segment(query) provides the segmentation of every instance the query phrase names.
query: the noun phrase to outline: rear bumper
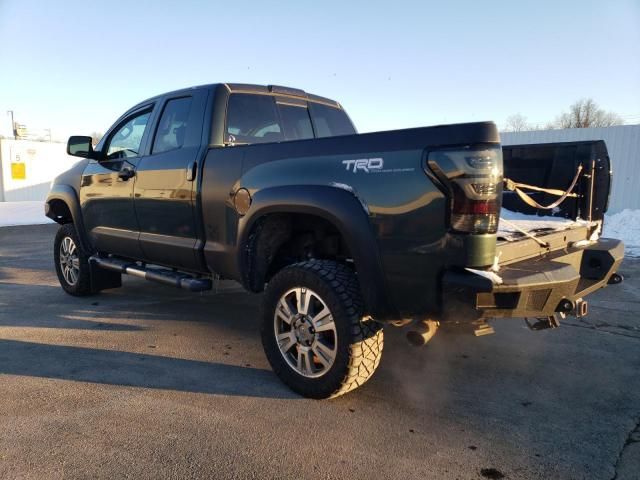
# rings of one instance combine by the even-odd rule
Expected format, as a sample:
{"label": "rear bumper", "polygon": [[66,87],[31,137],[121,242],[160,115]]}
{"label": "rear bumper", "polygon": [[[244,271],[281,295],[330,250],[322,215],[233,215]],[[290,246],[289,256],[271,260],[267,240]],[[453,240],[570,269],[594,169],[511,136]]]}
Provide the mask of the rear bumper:
{"label": "rear bumper", "polygon": [[532,258],[504,266],[498,271],[503,283],[499,285],[487,278],[467,271],[446,271],[443,278],[443,321],[473,320],[481,318],[502,317],[544,317],[554,315],[561,301],[567,299],[573,302],[607,285],[610,278],[617,270],[624,256],[624,245],[620,240],[603,238],[596,243],[583,248],[574,248],[553,252],[547,256]]}

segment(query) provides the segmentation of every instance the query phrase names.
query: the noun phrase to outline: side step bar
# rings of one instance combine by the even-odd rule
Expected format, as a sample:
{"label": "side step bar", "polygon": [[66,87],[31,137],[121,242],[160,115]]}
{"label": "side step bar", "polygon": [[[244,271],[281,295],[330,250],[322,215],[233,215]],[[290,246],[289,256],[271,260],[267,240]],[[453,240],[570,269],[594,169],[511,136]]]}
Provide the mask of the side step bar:
{"label": "side step bar", "polygon": [[196,278],[188,274],[176,272],[171,270],[142,266],[135,262],[120,259],[111,257],[107,258],[94,255],[88,260],[103,269],[131,275],[155,282],[188,290],[192,292],[198,292],[212,289],[212,283],[211,279],[203,278]]}

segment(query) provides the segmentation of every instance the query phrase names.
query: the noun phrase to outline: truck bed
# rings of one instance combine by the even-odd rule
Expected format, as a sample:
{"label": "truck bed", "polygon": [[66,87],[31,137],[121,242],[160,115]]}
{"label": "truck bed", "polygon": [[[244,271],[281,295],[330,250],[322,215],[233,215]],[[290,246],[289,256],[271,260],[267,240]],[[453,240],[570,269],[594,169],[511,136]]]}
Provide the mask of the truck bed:
{"label": "truck bed", "polygon": [[496,252],[500,266],[516,262],[528,258],[538,256],[562,249],[566,250],[586,245],[591,240],[597,239],[599,228],[599,222],[590,222],[579,219],[575,220],[559,217],[527,215],[502,209],[497,237],[497,245]]}
{"label": "truck bed", "polygon": [[[503,146],[504,176],[516,182],[564,191],[570,185],[580,165],[584,171],[573,191],[578,197],[567,199],[552,210],[537,209],[528,205],[513,191],[503,191],[496,252],[500,266],[548,254],[557,250],[571,251],[585,246],[598,239],[607,205],[610,186],[610,161],[603,141],[585,141],[548,144],[514,145]],[[543,205],[549,205],[559,197],[542,192],[529,191],[531,198]]]}
{"label": "truck bed", "polygon": [[555,232],[578,229],[582,227],[588,227],[591,223],[579,219],[575,220],[568,218],[549,216],[544,216],[530,215],[514,212],[503,208],[500,213],[500,220],[498,231],[498,243],[505,242],[512,242],[530,238],[524,232],[526,232],[537,237]]}

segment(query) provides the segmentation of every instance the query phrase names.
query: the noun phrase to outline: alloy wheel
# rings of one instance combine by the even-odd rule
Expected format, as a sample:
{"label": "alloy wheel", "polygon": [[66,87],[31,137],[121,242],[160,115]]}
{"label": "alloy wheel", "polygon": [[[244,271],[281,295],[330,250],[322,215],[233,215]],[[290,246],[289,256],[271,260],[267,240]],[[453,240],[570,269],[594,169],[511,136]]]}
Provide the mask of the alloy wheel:
{"label": "alloy wheel", "polygon": [[59,262],[62,274],[65,280],[70,286],[74,286],[78,281],[80,270],[80,262],[78,254],[78,249],[73,239],[69,237],[65,237],[62,241],[60,245],[59,258]]}
{"label": "alloy wheel", "polygon": [[280,352],[290,367],[299,374],[311,378],[320,377],[329,371],[335,361],[337,353],[337,334],[336,327],[332,313],[320,296],[315,292],[309,289],[298,287],[289,290],[283,294],[277,304],[274,316],[274,331]]}

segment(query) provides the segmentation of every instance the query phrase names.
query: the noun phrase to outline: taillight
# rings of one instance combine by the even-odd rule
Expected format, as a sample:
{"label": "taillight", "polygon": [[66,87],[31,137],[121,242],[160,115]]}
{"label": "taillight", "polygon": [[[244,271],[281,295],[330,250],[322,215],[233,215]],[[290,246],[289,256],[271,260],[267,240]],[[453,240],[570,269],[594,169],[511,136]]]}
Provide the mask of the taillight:
{"label": "taillight", "polygon": [[430,152],[428,158],[429,167],[449,190],[450,204],[450,226],[454,231],[477,234],[484,233],[495,233],[498,227],[499,213],[501,205],[503,168],[502,159],[502,151],[499,145],[489,147],[473,147],[439,150]]}

